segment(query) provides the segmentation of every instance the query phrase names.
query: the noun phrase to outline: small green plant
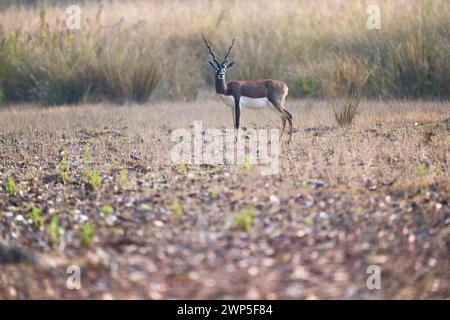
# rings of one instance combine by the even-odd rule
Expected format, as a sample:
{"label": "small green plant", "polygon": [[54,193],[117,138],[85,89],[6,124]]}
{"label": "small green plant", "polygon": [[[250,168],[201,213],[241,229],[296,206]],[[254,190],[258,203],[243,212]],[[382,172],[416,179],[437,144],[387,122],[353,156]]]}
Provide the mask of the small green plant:
{"label": "small green plant", "polygon": [[89,246],[93,243],[94,237],[94,229],[90,223],[89,222],[85,222],[82,226],[80,230],[80,232],[81,244],[85,246]]}
{"label": "small green plant", "polygon": [[119,162],[115,159],[113,159],[110,164],[112,166],[110,167],[114,169],[117,168],[119,166]]}
{"label": "small green plant", "polygon": [[245,172],[250,172],[250,159],[248,155],[247,154],[244,158],[243,165],[242,167]]}
{"label": "small green plant", "polygon": [[89,145],[88,144],[85,148],[84,153],[84,158],[86,162],[90,162],[91,158],[91,150]]}
{"label": "small green plant", "polygon": [[419,164],[415,170],[415,172],[414,172],[416,176],[422,176],[426,174],[427,172],[426,168],[423,164]]}
{"label": "small green plant", "polygon": [[101,208],[101,213],[105,216],[109,216],[113,214],[114,212],[114,210],[112,206],[110,205],[103,205]]}
{"label": "small green plant", "polygon": [[16,194],[17,194],[18,190],[16,183],[13,177],[8,177],[5,183],[5,187],[6,193],[8,196],[12,196]]}
{"label": "small green plant", "polygon": [[31,211],[29,212],[27,216],[31,219],[36,229],[40,229],[43,223],[43,219],[41,215],[41,211],[39,208],[33,207]]}
{"label": "small green plant", "polygon": [[254,215],[254,210],[251,208],[244,208],[239,211],[234,217],[234,223],[242,230],[246,232],[250,231],[251,227],[253,226],[255,214]]}
{"label": "small green plant", "polygon": [[303,179],[301,180],[296,184],[299,186],[303,188],[307,188],[308,186],[308,181]]}
{"label": "small green plant", "polygon": [[177,170],[178,174],[183,175],[185,175],[187,171],[187,166],[185,162],[183,161],[177,166]]}
{"label": "small green plant", "polygon": [[60,232],[59,219],[57,215],[54,215],[51,220],[49,231],[49,235],[52,243],[55,244],[59,244],[61,241]]}
{"label": "small green plant", "polygon": [[310,216],[309,216],[305,218],[304,221],[305,226],[309,227],[313,227],[314,223],[313,218]]}
{"label": "small green plant", "polygon": [[138,207],[138,211],[148,211],[152,210],[153,206],[151,203],[143,203]]}
{"label": "small green plant", "polygon": [[106,144],[110,149],[113,148],[113,139],[112,135],[108,135],[106,140]]}
{"label": "small green plant", "polygon": [[183,207],[182,206],[179,201],[175,201],[170,207],[171,213],[176,216],[180,216],[183,215],[184,211]]}
{"label": "small green plant", "polygon": [[90,171],[89,178],[89,183],[95,188],[97,188],[101,186],[102,184],[102,179],[100,174],[98,170],[97,169],[93,169]]}
{"label": "small green plant", "polygon": [[435,172],[433,173],[439,174],[442,170],[440,164],[436,161],[432,161],[434,162],[430,165],[430,169],[429,167],[430,172]]}
{"label": "small green plant", "polygon": [[20,189],[23,191],[27,191],[29,183],[25,181],[21,181],[23,182],[20,182]]}
{"label": "small green plant", "polygon": [[128,183],[128,174],[127,170],[121,170],[119,176],[118,185],[121,190],[124,191],[127,189]]}
{"label": "small green plant", "polygon": [[336,121],[340,127],[344,127],[348,126],[352,124],[357,112],[360,102],[362,98],[362,92],[366,83],[370,76],[371,72],[369,72],[364,80],[358,85],[353,81],[352,82],[348,97],[342,108],[339,111],[334,108],[334,115]]}
{"label": "small green plant", "polygon": [[60,167],[60,175],[61,179],[65,185],[68,181],[69,177],[68,171],[69,167],[68,162],[68,152],[65,150],[63,153],[61,160]]}
{"label": "small green plant", "polygon": [[78,210],[74,208],[72,208],[68,209],[68,211],[69,215],[73,217],[77,215],[78,211]]}
{"label": "small green plant", "polygon": [[216,191],[212,189],[208,189],[208,195],[211,200],[213,200],[217,199],[218,195],[217,191]]}

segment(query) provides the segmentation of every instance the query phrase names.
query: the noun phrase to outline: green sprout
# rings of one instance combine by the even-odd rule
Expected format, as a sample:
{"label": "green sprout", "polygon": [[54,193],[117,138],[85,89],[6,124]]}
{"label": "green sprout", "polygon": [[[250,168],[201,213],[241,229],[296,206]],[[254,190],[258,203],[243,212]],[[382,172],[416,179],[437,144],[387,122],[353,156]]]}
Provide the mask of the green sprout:
{"label": "green sprout", "polygon": [[314,223],[313,218],[310,216],[308,216],[308,217],[304,219],[304,224],[308,227],[313,227]]}
{"label": "green sprout", "polygon": [[113,139],[112,135],[109,135],[106,140],[106,145],[110,148],[114,147],[113,146]]}
{"label": "green sprout", "polygon": [[29,183],[25,181],[21,181],[23,182],[20,182],[20,187],[22,191],[27,191]]}
{"label": "green sprout", "polygon": [[234,223],[242,230],[246,232],[250,231],[251,227],[253,226],[255,214],[253,209],[251,208],[244,208],[239,211],[234,217]]}
{"label": "green sprout", "polygon": [[244,158],[243,167],[242,167],[245,172],[250,172],[250,159],[248,155],[247,154]]}
{"label": "green sprout", "polygon": [[415,174],[416,176],[420,176],[425,175],[427,170],[426,169],[424,165],[423,164],[419,164],[415,170]]}
{"label": "green sprout", "polygon": [[105,216],[109,216],[113,214],[114,212],[114,210],[112,206],[110,205],[103,205],[101,208],[101,213]]}
{"label": "green sprout", "polygon": [[217,191],[216,191],[212,189],[208,189],[208,195],[211,200],[213,200],[217,199],[218,195]]}
{"label": "green sprout", "polygon": [[8,196],[12,196],[16,194],[17,194],[18,190],[16,183],[13,177],[8,177],[5,183],[5,187],[6,193]]}
{"label": "green sprout", "polygon": [[151,203],[143,203],[138,207],[138,211],[148,211],[152,210],[153,206]]}
{"label": "green sprout", "polygon": [[60,232],[59,219],[57,215],[54,215],[52,218],[50,226],[49,231],[50,238],[52,243],[57,244],[59,244],[61,239],[60,234]]}
{"label": "green sprout", "polygon": [[127,189],[128,181],[128,172],[125,170],[121,170],[119,176],[118,185],[121,190],[125,191]]}
{"label": "green sprout", "polygon": [[90,172],[90,174],[89,181],[92,186],[96,188],[101,186],[102,184],[102,179],[100,174],[98,170],[96,169],[92,169]]}
{"label": "green sprout", "polygon": [[181,204],[177,201],[175,201],[170,207],[172,215],[179,216],[183,215],[184,211],[184,210]]}
{"label": "green sprout", "polygon": [[433,173],[439,174],[442,170],[440,164],[436,161],[432,161],[434,162],[430,165],[430,169],[429,167],[430,172],[435,172]]}
{"label": "green sprout", "polygon": [[41,211],[39,208],[33,207],[32,209],[27,215],[32,221],[36,229],[40,229],[43,223],[43,219],[41,215]]}
{"label": "green sprout", "polygon": [[118,167],[119,166],[119,162],[115,159],[113,159],[110,164],[112,169],[114,169]]}
{"label": "green sprout", "polygon": [[69,167],[68,162],[68,153],[67,151],[63,151],[63,156],[61,160],[60,177],[64,184],[65,184],[68,182],[69,176],[68,171]]}
{"label": "green sprout", "polygon": [[91,159],[91,150],[89,145],[88,144],[85,148],[84,153],[84,157],[86,162],[89,162]]}
{"label": "green sprout", "polygon": [[83,175],[86,176],[90,176],[91,172],[90,168],[89,163],[91,159],[91,150],[89,145],[88,144],[85,148],[84,153],[84,157],[85,163],[83,166]]}
{"label": "green sprout", "polygon": [[187,166],[185,162],[183,161],[177,166],[177,170],[178,174],[183,175],[185,175],[187,171]]}
{"label": "green sprout", "polygon": [[94,229],[90,223],[89,222],[85,222],[82,226],[80,230],[81,244],[85,246],[89,246],[93,243],[94,237]]}

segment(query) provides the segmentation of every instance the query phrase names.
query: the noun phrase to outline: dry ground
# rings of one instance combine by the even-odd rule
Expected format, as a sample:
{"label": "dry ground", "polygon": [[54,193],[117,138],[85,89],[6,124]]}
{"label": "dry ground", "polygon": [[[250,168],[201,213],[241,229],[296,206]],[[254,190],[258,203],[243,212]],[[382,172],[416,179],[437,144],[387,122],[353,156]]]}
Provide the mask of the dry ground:
{"label": "dry ground", "polygon": [[[450,102],[363,102],[354,127],[344,130],[336,127],[332,115],[332,104],[327,102],[290,101],[289,108],[294,115],[296,132],[289,148],[283,147],[280,176],[262,176],[252,165],[248,171],[241,166],[199,166],[175,167],[170,162],[170,133],[172,129],[191,126],[194,120],[202,120],[204,127],[230,128],[231,120],[230,110],[212,99],[207,102],[118,107],[109,105],[49,108],[45,109],[31,106],[9,107],[0,110],[0,180],[3,186],[0,201],[0,298],[260,298],[264,299],[331,298],[450,298],[450,217],[449,200],[450,124],[444,121],[450,117]],[[261,115],[251,111],[243,114],[243,127],[272,127],[280,121],[270,111]],[[234,215],[246,207],[255,213],[254,224],[245,232],[235,223]],[[70,265],[81,266],[81,290],[68,290],[66,268]],[[381,269],[381,290],[369,290],[366,285],[368,265],[378,265]],[[81,244],[80,228],[87,221],[94,229],[93,243],[86,245]],[[11,246],[18,246],[14,251],[34,257],[39,261],[11,263]],[[33,206],[42,210],[43,223],[38,229],[27,215]],[[4,184],[8,177],[15,177],[18,193],[7,196]],[[63,151],[68,153],[67,183],[62,183]],[[102,179],[100,186],[93,186],[88,176],[97,169]],[[59,217],[59,243],[50,224],[54,215]]]}

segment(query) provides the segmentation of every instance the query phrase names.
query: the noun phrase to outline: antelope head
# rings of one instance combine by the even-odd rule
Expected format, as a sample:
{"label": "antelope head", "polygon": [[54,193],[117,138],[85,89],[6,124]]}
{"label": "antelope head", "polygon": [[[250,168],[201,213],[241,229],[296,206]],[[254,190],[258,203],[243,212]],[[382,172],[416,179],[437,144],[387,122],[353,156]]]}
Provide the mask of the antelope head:
{"label": "antelope head", "polygon": [[235,61],[228,63],[228,58],[231,51],[233,47],[235,42],[235,37],[230,45],[228,51],[225,55],[222,63],[219,62],[216,57],[208,41],[205,37],[206,36],[202,35],[209,52],[213,60],[214,61],[208,60],[208,62],[212,68],[213,67],[216,72],[216,78],[220,80],[224,80],[227,69],[231,68],[235,63]]}

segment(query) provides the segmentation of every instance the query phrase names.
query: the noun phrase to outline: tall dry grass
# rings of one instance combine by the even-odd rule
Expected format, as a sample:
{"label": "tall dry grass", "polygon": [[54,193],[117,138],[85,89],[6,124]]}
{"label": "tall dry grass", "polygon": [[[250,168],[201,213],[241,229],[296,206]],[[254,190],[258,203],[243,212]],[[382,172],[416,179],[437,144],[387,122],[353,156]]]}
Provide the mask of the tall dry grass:
{"label": "tall dry grass", "polygon": [[0,94],[5,102],[28,101],[39,101],[43,104],[76,103],[85,100],[135,101],[144,102],[150,97],[189,100],[196,99],[203,90],[211,88],[213,74],[206,63],[207,53],[200,35],[205,33],[213,44],[218,54],[222,55],[233,37],[238,36],[232,56],[239,63],[228,75],[228,79],[278,78],[288,83],[291,96],[312,98],[345,96],[352,82],[362,80],[369,70],[374,70],[364,89],[364,96],[374,98],[448,98],[450,94],[450,3],[445,0],[423,0],[413,1],[381,0],[375,1],[381,8],[381,30],[366,29],[367,6],[374,1],[342,0],[229,1],[225,2],[202,0],[187,1],[173,0],[168,1],[120,1],[106,2],[102,8],[96,1],[85,1],[82,7],[82,25],[79,31],[68,31],[65,26],[67,1],[51,1],[44,5],[37,1],[31,1],[35,5],[9,6],[0,11]]}
{"label": "tall dry grass", "polygon": [[357,113],[358,108],[360,103],[362,99],[362,94],[365,85],[370,77],[370,72],[366,77],[361,83],[357,84],[355,82],[351,85],[347,99],[338,111],[335,107],[334,109],[334,116],[336,121],[340,127],[345,127],[351,125]]}

